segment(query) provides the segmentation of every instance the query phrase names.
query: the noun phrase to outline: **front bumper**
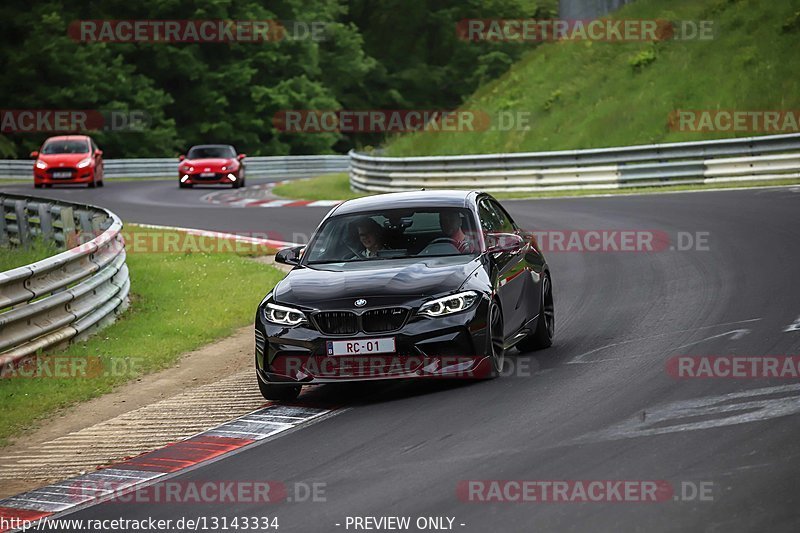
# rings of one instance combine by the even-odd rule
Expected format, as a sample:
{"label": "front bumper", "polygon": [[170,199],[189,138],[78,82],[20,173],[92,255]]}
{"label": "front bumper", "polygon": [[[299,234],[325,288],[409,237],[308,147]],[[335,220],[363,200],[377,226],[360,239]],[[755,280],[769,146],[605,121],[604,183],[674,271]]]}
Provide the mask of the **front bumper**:
{"label": "front bumper", "polygon": [[[49,169],[34,169],[34,184],[83,184],[91,182],[94,178],[94,167],[88,167],[83,169],[64,169],[67,170],[72,170],[72,176],[67,178],[53,178]],[[63,169],[56,168],[56,170],[61,170]]]}
{"label": "front bumper", "polygon": [[[185,184],[231,184],[236,182],[239,178],[239,172],[216,171],[212,173],[215,175],[211,177],[202,177],[199,172],[189,173],[179,173],[179,180]],[[228,174],[232,174],[236,178],[235,180],[230,178]]]}
{"label": "front bumper", "polygon": [[[309,324],[288,328],[267,322],[260,307],[255,322],[257,375],[263,383],[306,384],[405,379],[447,378],[452,379],[472,379],[488,377],[493,369],[491,359],[486,353],[486,321],[487,301],[482,301],[473,309],[450,316],[436,318],[412,317],[401,329],[382,333],[359,333],[351,335],[325,335]],[[394,337],[396,352],[391,354],[328,356],[327,341],[383,338]]]}

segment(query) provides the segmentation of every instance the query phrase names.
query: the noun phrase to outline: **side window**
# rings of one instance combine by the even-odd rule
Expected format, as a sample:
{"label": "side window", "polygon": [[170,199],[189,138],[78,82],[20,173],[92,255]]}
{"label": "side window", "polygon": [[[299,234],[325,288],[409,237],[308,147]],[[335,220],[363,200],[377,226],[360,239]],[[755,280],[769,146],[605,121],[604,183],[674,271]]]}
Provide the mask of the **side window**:
{"label": "side window", "polygon": [[481,228],[483,232],[498,232],[502,231],[502,222],[495,211],[487,200],[482,200],[479,205],[479,216],[481,224]]}
{"label": "side window", "polygon": [[98,149],[98,148],[94,140],[92,138],[90,141],[91,145],[91,149],[92,153],[96,152]]}
{"label": "side window", "polygon": [[491,201],[488,202],[493,209],[496,214],[497,218],[500,222],[500,229],[496,231],[507,233],[514,233],[517,229],[513,221],[504,209],[498,203]]}

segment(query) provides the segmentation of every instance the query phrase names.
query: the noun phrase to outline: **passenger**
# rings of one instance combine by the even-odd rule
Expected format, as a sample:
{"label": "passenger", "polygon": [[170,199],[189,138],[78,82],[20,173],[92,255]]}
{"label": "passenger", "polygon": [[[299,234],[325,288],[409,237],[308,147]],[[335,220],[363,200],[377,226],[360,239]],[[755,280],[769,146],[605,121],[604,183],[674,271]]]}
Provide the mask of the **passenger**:
{"label": "passenger", "polygon": [[357,222],[356,227],[358,232],[358,236],[363,247],[362,256],[368,258],[373,257],[377,257],[378,251],[384,249],[385,245],[383,235],[383,229],[373,218],[365,217]]}

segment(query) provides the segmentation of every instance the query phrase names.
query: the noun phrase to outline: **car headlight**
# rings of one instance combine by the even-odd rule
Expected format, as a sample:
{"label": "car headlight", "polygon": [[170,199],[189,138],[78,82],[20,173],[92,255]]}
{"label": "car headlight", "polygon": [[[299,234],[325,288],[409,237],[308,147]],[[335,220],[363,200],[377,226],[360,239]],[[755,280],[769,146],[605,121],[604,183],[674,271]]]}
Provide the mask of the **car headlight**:
{"label": "car headlight", "polygon": [[47,163],[41,160],[37,160],[35,164],[36,167],[40,169],[46,169],[48,165],[47,164]]}
{"label": "car headlight", "polygon": [[463,292],[431,300],[423,304],[419,309],[418,314],[434,317],[438,317],[461,312],[470,308],[479,298],[479,294],[473,290]]}
{"label": "car headlight", "polygon": [[301,311],[296,309],[271,303],[268,303],[264,309],[265,316],[268,321],[276,324],[288,326],[294,326],[298,325],[306,320],[305,314]]}
{"label": "car headlight", "polygon": [[82,160],[75,166],[78,168],[84,168],[88,166],[92,163],[92,159],[90,157]]}

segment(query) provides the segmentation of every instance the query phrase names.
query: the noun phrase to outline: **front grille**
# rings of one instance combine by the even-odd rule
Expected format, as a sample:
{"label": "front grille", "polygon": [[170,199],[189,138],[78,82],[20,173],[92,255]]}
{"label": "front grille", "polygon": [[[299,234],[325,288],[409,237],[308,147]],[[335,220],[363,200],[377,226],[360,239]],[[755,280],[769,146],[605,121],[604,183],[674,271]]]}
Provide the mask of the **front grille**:
{"label": "front grille", "polygon": [[327,311],[316,313],[314,319],[318,328],[322,333],[335,335],[354,334],[360,330],[366,333],[375,333],[386,332],[400,329],[405,322],[409,311],[403,308],[386,308],[366,311],[360,317],[355,313],[348,311]]}
{"label": "front grille", "polygon": [[216,173],[212,176],[208,177],[202,176],[199,174],[195,174],[191,176],[192,180],[197,181],[215,181],[219,180],[223,178],[223,174]]}
{"label": "front grille", "polygon": [[364,332],[368,333],[392,331],[402,327],[408,314],[408,310],[403,308],[387,308],[367,311],[362,316],[362,328]]}
{"label": "front grille", "polygon": [[358,332],[358,318],[354,313],[346,311],[330,311],[317,313],[314,318],[319,330],[324,333],[329,334],[352,334]]}

